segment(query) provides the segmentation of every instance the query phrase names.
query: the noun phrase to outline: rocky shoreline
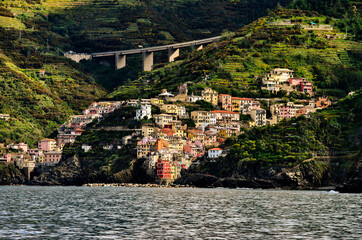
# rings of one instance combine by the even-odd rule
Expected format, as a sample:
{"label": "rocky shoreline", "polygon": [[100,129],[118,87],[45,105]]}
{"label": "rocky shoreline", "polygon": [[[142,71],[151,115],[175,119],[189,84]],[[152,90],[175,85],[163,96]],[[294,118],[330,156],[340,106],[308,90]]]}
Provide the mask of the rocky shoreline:
{"label": "rocky shoreline", "polygon": [[151,183],[144,184],[130,183],[86,183],[88,184],[83,184],[82,187],[121,187],[140,188],[196,188],[193,186],[187,185],[171,184],[167,185],[163,185]]}

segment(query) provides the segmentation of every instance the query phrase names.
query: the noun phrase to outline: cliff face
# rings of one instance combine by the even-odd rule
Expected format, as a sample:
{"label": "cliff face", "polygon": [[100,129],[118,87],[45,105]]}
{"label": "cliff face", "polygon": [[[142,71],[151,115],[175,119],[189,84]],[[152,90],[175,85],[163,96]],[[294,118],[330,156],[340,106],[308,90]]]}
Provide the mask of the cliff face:
{"label": "cliff face", "polygon": [[23,174],[12,164],[7,165],[1,164],[0,165],[0,185],[8,185],[23,184],[27,181],[26,180]]}
{"label": "cliff face", "polygon": [[75,156],[68,158],[61,162],[59,166],[55,167],[51,170],[45,172],[37,177],[35,177],[31,184],[36,185],[79,185],[83,184],[86,180],[85,175],[82,169],[81,170],[79,159]]}
{"label": "cliff face", "polygon": [[[361,153],[356,157],[348,160],[342,159],[325,158],[318,161],[307,161],[299,165],[291,167],[274,166],[266,168],[259,164],[250,164],[241,168],[236,170],[231,176],[216,176],[198,172],[198,169],[191,169],[179,179],[174,182],[177,184],[186,185],[190,185],[198,187],[215,187],[238,188],[259,188],[268,189],[272,188],[287,189],[312,189],[325,188],[336,189],[341,192],[362,193],[362,188]],[[95,172],[86,167],[77,156],[72,156],[61,162],[60,165],[42,174],[34,179],[30,184],[35,185],[81,185],[87,183],[146,183],[155,182],[154,176],[149,176],[143,167],[143,161],[140,160],[134,161],[130,168],[126,169],[114,174],[107,174],[103,172]],[[25,183],[25,179],[18,170],[12,168],[13,172],[7,172],[6,175],[0,175],[1,184],[20,184]],[[346,161],[350,161],[350,164],[339,164]]]}
{"label": "cliff face", "polygon": [[[274,166],[266,168],[259,164],[249,164],[239,169],[236,169],[232,175],[228,176],[217,176],[198,172],[196,169],[186,174],[175,182],[178,184],[188,185],[193,185],[197,187],[216,187],[239,188],[262,188],[266,189],[270,188],[293,189],[312,189],[325,188],[336,189],[342,192],[362,192],[361,158],[352,160],[341,159],[325,158],[315,161],[307,161],[299,165],[293,167],[281,166]],[[348,161],[352,162],[350,165],[341,163]]]}
{"label": "cliff face", "polygon": [[146,174],[146,172],[143,167],[143,161],[138,160],[133,163],[129,168],[118,172],[114,174],[110,174],[106,172],[100,171],[96,171],[93,169],[89,168],[89,165],[82,163],[82,159],[75,155],[67,158],[65,160],[61,161],[59,165],[50,170],[43,173],[33,179],[30,183],[32,185],[49,185],[53,186],[60,185],[82,185],[88,183],[144,183],[153,182],[152,178]]}
{"label": "cliff face", "polygon": [[348,172],[348,176],[347,180],[343,185],[343,186],[337,188],[338,191],[345,193],[362,193],[362,153],[361,151],[356,161],[351,167]]}

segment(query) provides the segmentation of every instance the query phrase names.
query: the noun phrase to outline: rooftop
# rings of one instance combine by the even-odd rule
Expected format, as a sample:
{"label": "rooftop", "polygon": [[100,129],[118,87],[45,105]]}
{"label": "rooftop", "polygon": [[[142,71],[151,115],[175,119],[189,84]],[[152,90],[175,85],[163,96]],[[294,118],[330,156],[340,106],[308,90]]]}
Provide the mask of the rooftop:
{"label": "rooftop", "polygon": [[211,111],[211,113],[217,113],[232,114],[240,114],[235,112],[224,110],[213,110],[215,111]]}
{"label": "rooftop", "polygon": [[211,148],[213,149],[209,149],[215,151],[220,151],[221,150],[222,151],[224,149],[218,148]]}
{"label": "rooftop", "polygon": [[238,100],[249,101],[253,100],[250,98],[242,98],[236,97],[232,97],[233,100]]}

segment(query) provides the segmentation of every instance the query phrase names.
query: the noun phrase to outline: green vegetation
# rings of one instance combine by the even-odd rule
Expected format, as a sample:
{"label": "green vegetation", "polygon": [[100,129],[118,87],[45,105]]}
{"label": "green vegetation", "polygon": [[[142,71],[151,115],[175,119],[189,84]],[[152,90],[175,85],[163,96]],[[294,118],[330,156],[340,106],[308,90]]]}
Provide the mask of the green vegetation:
{"label": "green vegetation", "polygon": [[[70,156],[77,155],[82,164],[82,168],[97,176],[98,180],[103,178],[108,179],[115,174],[119,172],[130,168],[131,164],[135,159],[133,157],[135,153],[135,144],[123,145],[122,138],[135,132],[128,129],[121,131],[100,130],[103,127],[115,127],[132,128],[136,127],[137,122],[133,120],[135,114],[136,108],[132,107],[123,107],[122,109],[118,109],[108,115],[98,123],[97,120],[90,124],[85,132],[81,136],[77,138],[75,143],[70,146],[66,146],[63,152],[65,155]],[[90,151],[86,152],[81,148],[84,143],[93,147]],[[107,146],[112,146],[112,149],[107,149]]]}
{"label": "green vegetation", "polygon": [[[331,18],[330,24],[336,28],[332,30],[304,30],[300,25],[275,25],[276,22],[287,20],[306,25],[317,18],[326,20],[326,17],[314,12],[294,10],[285,10],[281,9],[270,13],[267,17],[261,18],[238,31],[234,36],[223,41],[209,46],[201,51],[195,52],[185,59],[145,74],[137,80],[120,87],[108,97],[121,100],[125,94],[132,97],[139,96],[143,97],[154,96],[167,85],[168,91],[175,91],[180,84],[188,81],[195,83],[191,87],[191,91],[196,93],[206,86],[212,87],[221,93],[230,94],[241,97],[273,97],[268,92],[260,91],[259,77],[276,67],[293,69],[298,77],[304,77],[313,82],[318,95],[330,95],[338,97],[344,97],[348,92],[362,87],[361,58],[362,48],[360,44],[350,39],[345,39],[344,34],[334,25],[338,20]],[[152,83],[145,86],[141,83],[145,78]],[[327,40],[327,36],[334,36]],[[281,91],[279,97],[284,96]],[[297,94],[294,98],[301,98]]]}
{"label": "green vegetation", "polygon": [[[43,137],[47,136],[51,133],[72,114],[78,114],[84,109],[93,101],[104,95],[105,91],[100,87],[96,85],[90,76],[81,70],[77,65],[70,61],[58,56],[56,47],[63,39],[47,33],[35,33],[23,32],[21,40],[17,32],[6,30],[0,27],[0,113],[5,114],[10,114],[11,118],[9,121],[0,121],[0,142],[8,143],[12,141],[22,141],[28,143],[32,146],[36,142]],[[45,40],[50,38],[48,48],[44,44]],[[39,74],[45,70],[44,74]]]}
{"label": "green vegetation", "polygon": [[[360,40],[362,39],[362,35],[361,8],[362,6],[360,1],[343,0],[296,0],[288,6],[291,7],[289,8],[316,11],[321,14],[323,14],[331,17],[335,17],[339,19],[336,23],[336,26],[338,26],[342,32],[347,32],[351,34],[354,39]],[[332,18],[326,18],[324,22],[325,24],[329,24]]]}
{"label": "green vegetation", "polygon": [[[96,61],[86,62],[80,65],[62,57],[62,52],[70,50],[81,52],[88,52],[121,49],[143,46],[160,45],[218,35],[227,30],[236,30],[265,13],[268,8],[273,8],[278,1],[264,1],[261,5],[258,1],[188,0],[166,1],[154,0],[145,2],[136,0],[103,1],[95,0],[69,0],[65,1],[49,0],[1,0],[0,8],[0,113],[11,115],[11,121],[0,121],[0,142],[24,141],[32,146],[41,138],[50,134],[71,114],[79,114],[91,102],[104,96],[105,92],[97,83],[108,89],[124,84],[128,85],[137,78],[141,69],[139,56],[127,59],[128,63],[135,67],[114,71],[113,59],[103,59],[103,66]],[[138,94],[139,90],[131,86],[121,98],[125,99]],[[156,61],[166,56],[156,54]],[[283,0],[281,4],[288,4],[290,0]],[[45,75],[39,74],[45,69]]]}
{"label": "green vegetation", "polygon": [[[149,1],[129,0],[76,0],[58,1],[52,0],[38,1],[2,0],[0,4],[0,27],[18,30],[20,35],[20,29],[35,35],[39,33],[51,33],[52,38],[62,38],[61,42],[55,45],[60,53],[71,50],[78,52],[89,52],[136,48],[140,45],[145,47],[197,39],[219,35],[225,32],[238,30],[246,24],[267,13],[267,9],[273,9],[279,1],[283,5],[289,4],[292,0],[274,0],[261,2],[256,0],[249,1],[221,0],[181,0],[173,1],[153,0]],[[127,67],[114,73],[113,59],[100,59],[107,67],[101,67],[98,59],[90,62],[86,62],[82,65],[87,72],[92,75],[97,83],[110,90],[129,81],[136,79],[141,71],[141,65],[140,56],[127,58],[127,62],[132,68]],[[165,62],[167,52],[156,54],[156,62]],[[30,47],[37,48],[36,44]]]}
{"label": "green vegetation", "polygon": [[[283,121],[274,126],[267,126],[260,128],[254,128],[241,135],[237,138],[228,139],[227,144],[231,147],[230,152],[225,159],[220,159],[214,163],[206,162],[201,168],[203,171],[220,176],[230,176],[240,171],[251,164],[256,164],[265,168],[272,166],[295,166],[299,164],[306,167],[306,161],[311,161],[318,158],[313,155],[327,155],[349,155],[345,153],[351,153],[360,151],[361,134],[362,124],[362,90],[354,95],[349,96],[340,101],[329,108],[313,114],[311,118],[307,120],[304,116],[288,121]],[[317,167],[316,162],[311,163],[313,168]],[[326,164],[325,161],[320,164]]]}

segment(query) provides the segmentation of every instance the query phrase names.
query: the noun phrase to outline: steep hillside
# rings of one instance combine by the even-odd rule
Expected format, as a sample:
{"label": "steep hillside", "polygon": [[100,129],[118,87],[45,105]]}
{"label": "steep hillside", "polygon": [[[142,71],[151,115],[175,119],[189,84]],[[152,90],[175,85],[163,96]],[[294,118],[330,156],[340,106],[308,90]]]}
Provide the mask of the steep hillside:
{"label": "steep hillside", "polygon": [[[317,94],[333,95],[339,97],[345,96],[348,91],[362,87],[361,57],[362,47],[360,43],[345,36],[337,27],[338,20],[323,16],[315,12],[292,10],[278,10],[248,25],[223,41],[214,44],[201,51],[195,52],[185,59],[165,66],[160,66],[153,71],[145,74],[138,80],[121,87],[108,97],[118,99],[139,96],[146,97],[155,95],[163,88],[167,88],[171,91],[175,91],[178,84],[190,81],[195,83],[190,89],[197,92],[205,86],[210,86],[219,92],[230,93],[234,96],[247,97],[269,97],[269,93],[258,90],[258,77],[274,68],[279,67],[293,69],[298,77],[305,77],[313,82],[317,89]],[[326,22],[333,26],[333,30],[304,29],[298,24],[307,25],[315,20],[322,24]],[[278,24],[286,20],[291,20],[293,24]],[[145,86],[141,85],[143,80],[149,80],[150,84]]]}
{"label": "steep hillside", "polygon": [[[247,1],[233,0],[183,0],[171,1],[151,0],[147,1],[131,0],[48,0],[44,1],[30,0],[2,0],[0,4],[0,26],[8,29],[13,28],[19,36],[24,32],[40,32],[44,34],[50,34],[56,38],[63,38],[56,46],[58,52],[63,52],[71,50],[78,52],[90,52],[123,49],[160,45],[215,36],[228,31],[234,31],[267,13],[267,10],[275,8],[278,2],[284,5],[288,4],[292,0],[274,0],[270,1],[258,0]],[[101,59],[106,66],[101,66],[98,60],[83,63],[82,67],[94,78],[97,83],[110,90],[130,80],[136,79],[141,71],[141,62],[138,56],[132,56],[127,59],[127,63],[131,66],[114,72],[113,59]],[[163,53],[156,53],[156,61],[168,57]]]}
{"label": "steep hillside", "polygon": [[[35,32],[32,33],[24,32],[21,39],[19,39],[18,33],[13,31],[0,28],[0,114],[10,114],[11,118],[9,121],[0,120],[0,142],[23,141],[32,145],[41,138],[50,134],[71,114],[82,113],[80,112],[93,101],[103,96],[105,92],[102,88],[95,84],[91,77],[86,74],[75,64],[70,61],[58,56],[56,47],[57,43],[60,39],[47,33]],[[52,38],[47,47],[46,43],[48,38]]]}
{"label": "steep hillside", "polygon": [[[352,178],[353,191],[361,191],[359,187],[362,179],[354,177],[360,173],[360,167],[354,170],[354,166],[360,166],[360,158],[362,138],[362,124],[361,120],[362,106],[362,91],[358,92],[341,100],[330,108],[319,111],[309,119],[302,117],[288,121],[283,121],[274,126],[265,126],[261,128],[253,128],[238,137],[229,138],[223,147],[231,150],[225,158],[219,158],[212,162],[207,159],[198,159],[200,164],[190,168],[176,183],[194,185],[200,187],[223,187],[292,188],[307,189],[328,186],[339,186]],[[65,157],[57,167],[35,178],[32,184],[49,185],[78,185],[94,182],[128,182],[143,183],[155,181],[154,177],[145,171],[142,159],[136,160],[135,141],[127,146],[122,144],[122,138],[132,133],[135,126],[132,119],[135,114],[135,109],[131,107],[126,107],[111,114],[99,123],[93,123],[81,137],[76,140],[75,144],[66,146],[64,153]],[[86,153],[82,148],[83,143],[94,147]],[[121,125],[128,129],[118,130],[111,128]],[[106,148],[112,144],[112,151]]]}
{"label": "steep hillside", "polygon": [[360,91],[352,95],[347,97],[327,109],[318,112],[309,119],[302,117],[288,121],[284,121],[272,127],[268,126],[260,128],[255,128],[235,138],[228,139],[227,146],[231,147],[230,152],[226,158],[214,163],[205,163],[205,166],[201,167],[204,171],[220,176],[227,176],[248,174],[248,166],[257,165],[261,168],[303,165],[308,162],[311,167],[318,167],[312,171],[322,174],[328,168],[331,162],[335,163],[338,162],[347,166],[353,162],[347,162],[348,156],[354,160],[361,149],[362,139],[362,92]]}
{"label": "steep hillside", "polygon": [[[48,0],[44,1],[30,0],[26,1],[12,0],[5,0],[0,3],[18,17],[11,19],[14,25],[20,28],[25,21],[40,23],[47,25],[47,29],[64,36],[69,36],[72,41],[71,50],[82,51],[109,50],[134,47],[139,44],[148,45],[156,45],[218,35],[223,31],[233,31],[265,14],[267,10],[275,7],[278,2],[285,5],[292,0],[278,0],[266,1],[254,0],[250,1],[220,0],[166,0],[151,0],[147,1],[131,0]],[[7,12],[4,16],[9,16]]]}
{"label": "steep hillside", "polygon": [[[99,98],[105,94],[105,90],[95,84],[97,82],[109,89],[136,78],[140,69],[126,68],[115,73],[111,67],[100,66],[96,61],[78,65],[62,57],[62,53],[69,50],[84,51],[109,50],[134,47],[140,44],[145,46],[175,42],[217,35],[224,31],[237,29],[249,22],[266,13],[267,8],[274,8],[278,1],[225,1],[181,0],[175,1],[101,0],[44,0],[2,0],[0,4],[0,103],[0,114],[11,114],[11,121],[0,121],[0,142],[25,141],[31,145],[42,137],[49,135],[68,115],[79,113],[92,101]],[[286,0],[280,2],[286,4],[290,2]]]}

